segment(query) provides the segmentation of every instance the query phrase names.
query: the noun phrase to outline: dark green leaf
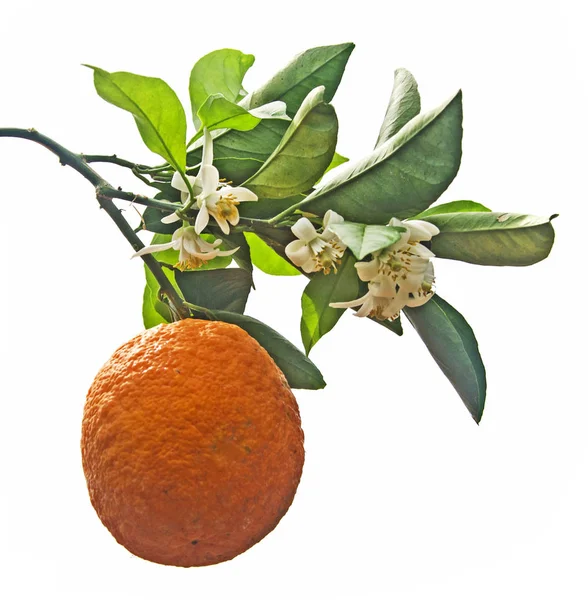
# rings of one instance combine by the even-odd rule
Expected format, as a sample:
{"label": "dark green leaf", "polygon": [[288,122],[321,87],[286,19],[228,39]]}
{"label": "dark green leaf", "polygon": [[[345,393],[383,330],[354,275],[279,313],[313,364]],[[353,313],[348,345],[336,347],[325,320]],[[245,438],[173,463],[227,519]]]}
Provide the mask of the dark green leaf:
{"label": "dark green leaf", "polygon": [[384,224],[394,217],[405,219],[421,212],[436,200],[452,181],[458,170],[461,157],[462,115],[461,92],[458,92],[452,99],[433,111],[415,117],[393,137],[359,161],[351,162],[340,168],[328,182],[321,184],[308,196],[300,209],[321,215],[329,209],[333,209],[347,220],[371,224]]}
{"label": "dark green leaf", "polygon": [[[341,79],[349,56],[354,47],[353,43],[314,48],[300,54],[287,66],[264,85],[246,98],[241,104],[246,109],[256,108],[273,101],[282,100],[287,104],[288,115],[292,116],[297,112],[304,99],[312,89],[320,85],[325,86],[324,102],[329,102],[333,97]],[[256,128],[248,132],[241,132],[233,130],[213,133],[215,154],[214,163],[222,176],[238,185],[252,176],[275,150],[288,127],[288,123],[276,120],[263,120]],[[196,148],[188,154],[188,164],[195,165],[201,161],[201,140]]]}
{"label": "dark green leaf", "polygon": [[163,211],[152,207],[147,207],[143,213],[143,218],[144,228],[149,231],[162,234],[173,234],[174,231],[182,225],[181,221],[169,224],[165,224],[161,222],[162,218],[171,214],[167,211]]}
{"label": "dark green leaf", "polygon": [[369,318],[373,321],[381,325],[394,333],[399,336],[403,336],[403,330],[400,315],[396,319],[392,320],[387,319],[385,320],[379,320],[375,318]]}
{"label": "dark green leaf", "polygon": [[148,329],[162,323],[170,323],[173,319],[170,309],[158,298],[159,285],[150,270],[145,266],[146,285],[144,290],[142,311],[144,327]]}
{"label": "dark green leaf", "polygon": [[437,256],[482,265],[511,266],[524,266],[533,264],[547,258],[553,245],[555,234],[551,221],[555,215],[549,218],[518,214],[494,212],[479,212],[477,213],[453,213],[427,216],[423,219],[435,225],[440,229],[440,233],[431,239],[431,249]]}
{"label": "dark green leaf", "polygon": [[217,310],[212,313],[217,320],[235,324],[243,329],[259,342],[270,355],[282,371],[291,387],[297,389],[323,389],[326,384],[318,368],[301,352],[289,341],[267,325],[251,317],[235,313]]}
{"label": "dark green leaf", "polygon": [[252,263],[262,271],[270,275],[283,276],[293,276],[301,274],[293,265],[278,254],[273,249],[254,233],[247,232],[244,234],[250,249]]}
{"label": "dark green leaf", "polygon": [[239,267],[251,273],[253,272],[253,267],[248,243],[243,233],[239,232],[233,232],[228,235],[222,234],[220,236],[223,241],[225,246],[230,250],[237,248],[239,249],[232,255],[232,257]]}
{"label": "dark green leaf", "polygon": [[486,378],[485,369],[479,353],[477,341],[471,328],[462,315],[436,294],[421,307],[404,309],[405,314],[422,339],[436,362],[459,394],[475,421],[479,424],[484,409],[486,390]]}
{"label": "dark green leaf", "polygon": [[350,254],[346,252],[336,273],[332,272],[327,275],[321,273],[313,276],[303,292],[302,301],[301,335],[307,355],[313,346],[327,333],[333,328],[343,313],[345,309],[330,308],[329,303],[344,301],[358,297],[360,283],[354,265],[355,261]]}
{"label": "dark green leaf", "polygon": [[162,157],[172,165],[176,171],[184,172],[186,164],[186,120],[183,108],[175,92],[162,79],[141,76],[124,72],[110,73],[101,69],[87,65],[94,70],[94,84],[99,95],[108,102],[133,114],[141,136],[148,148]]}
{"label": "dark green leaf", "polygon": [[394,135],[413,118],[419,114],[421,106],[418,88],[416,81],[410,72],[404,69],[396,69],[394,77],[394,85],[385,117],[380,130],[375,148],[380,146]]}
{"label": "dark green leaf", "polygon": [[417,219],[421,219],[432,215],[463,212],[490,212],[492,210],[479,203],[472,201],[462,200],[460,201],[454,201],[433,206],[419,214],[410,218]]}
{"label": "dark green leaf", "polygon": [[344,244],[352,251],[356,258],[360,260],[369,254],[387,247],[395,243],[400,239],[402,234],[406,229],[403,227],[398,227],[378,225],[365,225],[361,223],[344,222],[338,224],[330,225],[329,228],[334,231]]}
{"label": "dark green leaf", "polygon": [[207,54],[197,61],[191,72],[189,87],[193,119],[195,124],[196,130],[200,129],[201,123],[198,117],[198,111],[210,95],[221,94],[230,102],[236,102],[241,99],[243,90],[242,81],[247,71],[253,64],[255,60],[254,56],[232,49],[220,49]]}
{"label": "dark green leaf", "polygon": [[220,269],[204,271],[185,271],[176,273],[176,280],[186,301],[199,306],[214,310],[225,310],[237,313],[243,313],[252,284],[251,272],[238,268]]}
{"label": "dark green leaf", "polygon": [[282,212],[291,206],[302,201],[305,197],[302,193],[291,197],[276,199],[260,199],[256,202],[250,202],[244,203],[239,206],[239,212],[241,216],[259,219],[269,219]]}
{"label": "dark green leaf", "polygon": [[333,107],[323,102],[324,88],[321,86],[311,91],[296,114],[278,146],[261,167],[244,185],[262,198],[287,198],[308,190],[322,175],[332,160],[337,140],[338,122]]}

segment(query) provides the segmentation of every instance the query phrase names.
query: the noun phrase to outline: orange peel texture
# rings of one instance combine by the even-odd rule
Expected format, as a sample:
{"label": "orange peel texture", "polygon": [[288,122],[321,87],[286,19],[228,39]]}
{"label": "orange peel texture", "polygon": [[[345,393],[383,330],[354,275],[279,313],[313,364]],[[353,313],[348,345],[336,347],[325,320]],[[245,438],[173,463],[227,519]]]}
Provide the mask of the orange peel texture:
{"label": "orange peel texture", "polygon": [[135,555],[157,563],[187,567],[209,565],[229,560],[251,547],[272,531],[290,506],[300,479],[304,460],[303,435],[297,403],[280,369],[258,342],[237,326],[222,322],[187,319],[145,331],[121,346],[99,372],[88,393],[83,418],[81,446],[83,466],[93,507],[116,540]]}

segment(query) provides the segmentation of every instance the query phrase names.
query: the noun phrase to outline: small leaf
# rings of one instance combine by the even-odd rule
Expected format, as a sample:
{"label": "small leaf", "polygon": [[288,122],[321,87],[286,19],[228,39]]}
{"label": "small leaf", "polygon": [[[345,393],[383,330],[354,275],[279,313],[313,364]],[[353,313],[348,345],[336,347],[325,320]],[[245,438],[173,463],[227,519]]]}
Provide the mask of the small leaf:
{"label": "small leaf", "polygon": [[485,369],[479,353],[477,341],[471,328],[462,315],[436,294],[421,307],[404,309],[405,314],[422,339],[436,362],[458,393],[476,422],[480,422],[484,408],[486,392],[486,378]]}
{"label": "small leaf", "polygon": [[251,272],[238,268],[220,269],[204,271],[185,271],[176,273],[176,280],[185,299],[190,303],[214,310],[225,310],[237,313],[243,313],[252,284]]}
{"label": "small leaf", "polygon": [[142,139],[150,150],[161,156],[178,171],[185,172],[186,162],[186,117],[182,106],[175,92],[162,79],[141,76],[124,72],[110,73],[99,68],[85,65],[94,70],[94,84],[99,95],[108,102],[133,114]]}
{"label": "small leaf", "polygon": [[420,97],[416,81],[410,72],[404,69],[396,69],[394,77],[394,85],[385,117],[380,130],[377,142],[375,147],[381,146],[385,142],[392,137],[405,125],[413,118],[420,113],[421,106]]}
{"label": "small leaf", "polygon": [[373,224],[382,224],[394,217],[404,219],[420,213],[436,200],[452,181],[458,171],[461,157],[462,117],[461,92],[458,92],[454,97],[433,111],[416,116],[394,136],[361,160],[348,163],[342,167],[326,182],[318,186],[299,208],[322,216],[328,209],[334,210],[347,220]]}
{"label": "small leaf", "polygon": [[255,60],[254,56],[232,49],[221,49],[209,53],[198,60],[191,71],[189,87],[193,119],[197,132],[201,126],[198,116],[198,111],[210,95],[221,94],[230,102],[236,102],[241,99],[243,90],[242,82],[247,71],[253,64]]}
{"label": "small leaf", "polygon": [[228,100],[220,94],[216,94],[208,97],[198,111],[198,117],[201,123],[201,127],[205,127],[210,131],[217,129],[225,128],[235,129],[241,131],[247,131],[255,128],[261,119],[252,115],[246,110],[240,106]]}
{"label": "small leaf", "polygon": [[303,293],[301,301],[302,305],[301,334],[303,342],[307,355],[315,344],[336,325],[345,310],[329,307],[330,302],[339,302],[358,297],[360,284],[354,265],[355,261],[350,254],[346,252],[336,273],[333,272],[327,275],[317,274],[311,278]]}
{"label": "small leaf", "polygon": [[400,315],[396,319],[392,320],[387,319],[385,320],[379,320],[375,318],[371,318],[369,319],[375,322],[386,328],[394,333],[399,336],[403,336],[403,330]]}
{"label": "small leaf", "polygon": [[419,214],[410,219],[422,219],[431,215],[452,213],[465,212],[490,212],[492,210],[479,203],[472,201],[463,200],[459,201],[454,201],[430,207],[430,208]]}
{"label": "small leaf", "polygon": [[403,227],[398,227],[378,225],[366,225],[359,223],[345,222],[337,224],[330,225],[330,229],[335,232],[344,244],[352,251],[356,258],[360,260],[369,254],[387,247],[395,243],[400,239],[402,234],[406,229]]}
{"label": "small leaf", "polygon": [[173,234],[174,231],[182,225],[181,220],[173,223],[167,224],[161,222],[162,218],[171,214],[167,211],[163,211],[153,207],[147,207],[142,215],[144,228],[149,231],[162,234]]}
{"label": "small leaf", "polygon": [[260,343],[271,356],[286,378],[290,387],[297,389],[323,389],[326,384],[318,368],[301,352],[289,341],[267,325],[251,317],[235,313],[215,310],[211,315],[218,320],[234,324],[242,328]]}
{"label": "small leaf", "polygon": [[324,103],[323,98],[325,89],[321,86],[311,91],[302,104],[285,134],[277,147],[257,172],[243,184],[262,198],[287,198],[308,190],[320,178],[331,162],[335,151],[338,129],[338,121],[333,107]]}
{"label": "small leaf", "polygon": [[335,152],[331,161],[325,172],[326,173],[339,166],[349,161],[349,158],[346,157],[336,152]]}
{"label": "small leaf", "polygon": [[159,299],[158,294],[160,288],[158,282],[146,265],[145,268],[146,283],[143,296],[143,304],[142,308],[143,322],[146,329],[148,329],[162,323],[168,323],[173,320],[171,312],[167,305]]}
{"label": "small leaf", "polygon": [[424,220],[434,224],[440,229],[440,233],[431,239],[431,248],[437,257],[452,259],[476,264],[500,266],[527,266],[545,259],[550,253],[554,240],[555,234],[551,221],[556,215],[548,218],[521,214],[490,212],[469,213],[465,212],[425,216]]}
{"label": "small leaf", "polygon": [[262,271],[270,275],[283,276],[293,276],[300,275],[300,271],[278,254],[273,249],[254,233],[247,232],[244,234],[250,249],[252,263]]}

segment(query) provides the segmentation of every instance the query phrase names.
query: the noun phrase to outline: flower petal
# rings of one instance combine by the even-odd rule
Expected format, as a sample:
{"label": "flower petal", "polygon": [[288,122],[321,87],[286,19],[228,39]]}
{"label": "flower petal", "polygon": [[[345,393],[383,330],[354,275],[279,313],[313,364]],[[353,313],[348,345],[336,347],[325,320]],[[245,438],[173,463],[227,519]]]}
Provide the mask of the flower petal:
{"label": "flower petal", "polygon": [[429,241],[433,236],[438,234],[441,231],[434,225],[425,221],[417,220],[411,220],[402,222],[403,226],[407,227],[410,232],[409,242]]}
{"label": "flower petal", "polygon": [[291,228],[292,232],[301,240],[306,243],[307,243],[318,237],[318,235],[313,225],[308,218],[302,216]]}
{"label": "flower petal", "polygon": [[200,208],[196,220],[195,225],[195,229],[198,234],[200,234],[208,224],[209,220],[209,216],[208,209],[204,203]]}
{"label": "flower petal", "polygon": [[198,195],[205,198],[207,197],[217,190],[219,182],[219,173],[215,166],[209,165],[202,165],[200,172],[200,180],[202,187],[202,192]]}
{"label": "flower petal", "polygon": [[290,261],[296,265],[301,266],[309,260],[313,258],[313,254],[307,244],[301,240],[296,240],[289,243],[285,248],[285,252]]}
{"label": "flower petal", "polygon": [[226,186],[223,190],[223,195],[227,195],[232,194],[237,202],[257,201],[258,199],[257,195],[248,189],[244,187],[236,187]]}
{"label": "flower petal", "polygon": [[167,215],[161,219],[161,223],[168,224],[170,224],[181,220],[181,218],[175,212],[168,215]]}
{"label": "flower petal", "polygon": [[202,160],[202,164],[201,168],[206,165],[212,165],[213,161],[213,144],[212,137],[210,133],[207,128],[204,128],[203,145]]}
{"label": "flower petal", "polygon": [[170,242],[166,243],[147,246],[134,253],[130,258],[133,258],[147,254],[161,251],[173,248],[177,245],[175,241]]}

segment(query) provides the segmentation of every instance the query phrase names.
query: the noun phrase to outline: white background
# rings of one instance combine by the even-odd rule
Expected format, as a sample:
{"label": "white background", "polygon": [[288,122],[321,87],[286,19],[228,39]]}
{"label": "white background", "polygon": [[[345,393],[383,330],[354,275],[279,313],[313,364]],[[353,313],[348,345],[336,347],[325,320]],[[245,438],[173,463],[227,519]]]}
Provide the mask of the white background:
{"label": "white background", "polygon": [[[245,85],[253,90],[303,49],[352,40],[357,44],[334,102],[341,122],[339,152],[356,159],[372,148],[391,91],[394,68],[407,67],[419,81],[424,110],[434,107],[460,87],[464,90],[464,155],[461,171],[442,200],[472,199],[499,210],[547,215],[558,212],[556,244],[549,260],[529,268],[489,268],[436,260],[437,290],[466,316],[476,332],[489,377],[487,407],[480,427],[476,426],[408,323],[403,339],[349,314],[312,352],[329,385],[321,392],[297,392],[306,436],[306,468],[293,506],[274,532],[242,556],[219,566],[186,570],[152,564],[130,555],[102,526],[88,501],[79,453],[80,422],[86,390],[99,367],[119,345],[141,330],[143,269],[118,231],[96,204],[91,186],[42,148],[21,140],[0,139],[1,280],[0,443],[0,595],[5,598],[129,599],[194,598],[520,599],[588,597],[588,456],[586,370],[586,268],[585,263],[587,102],[585,33],[578,2],[406,3],[284,3],[46,2],[24,0],[2,8],[0,126],[34,127],[75,151],[118,154],[136,161],[159,161],[143,148],[131,116],[98,99],[85,63],[165,78],[188,106],[187,85],[190,68],[201,55],[221,47],[233,47],[258,56]],[[259,275],[247,309],[299,344],[299,297],[305,278],[273,279]],[[100,169],[113,184],[142,191],[121,168]]]}

